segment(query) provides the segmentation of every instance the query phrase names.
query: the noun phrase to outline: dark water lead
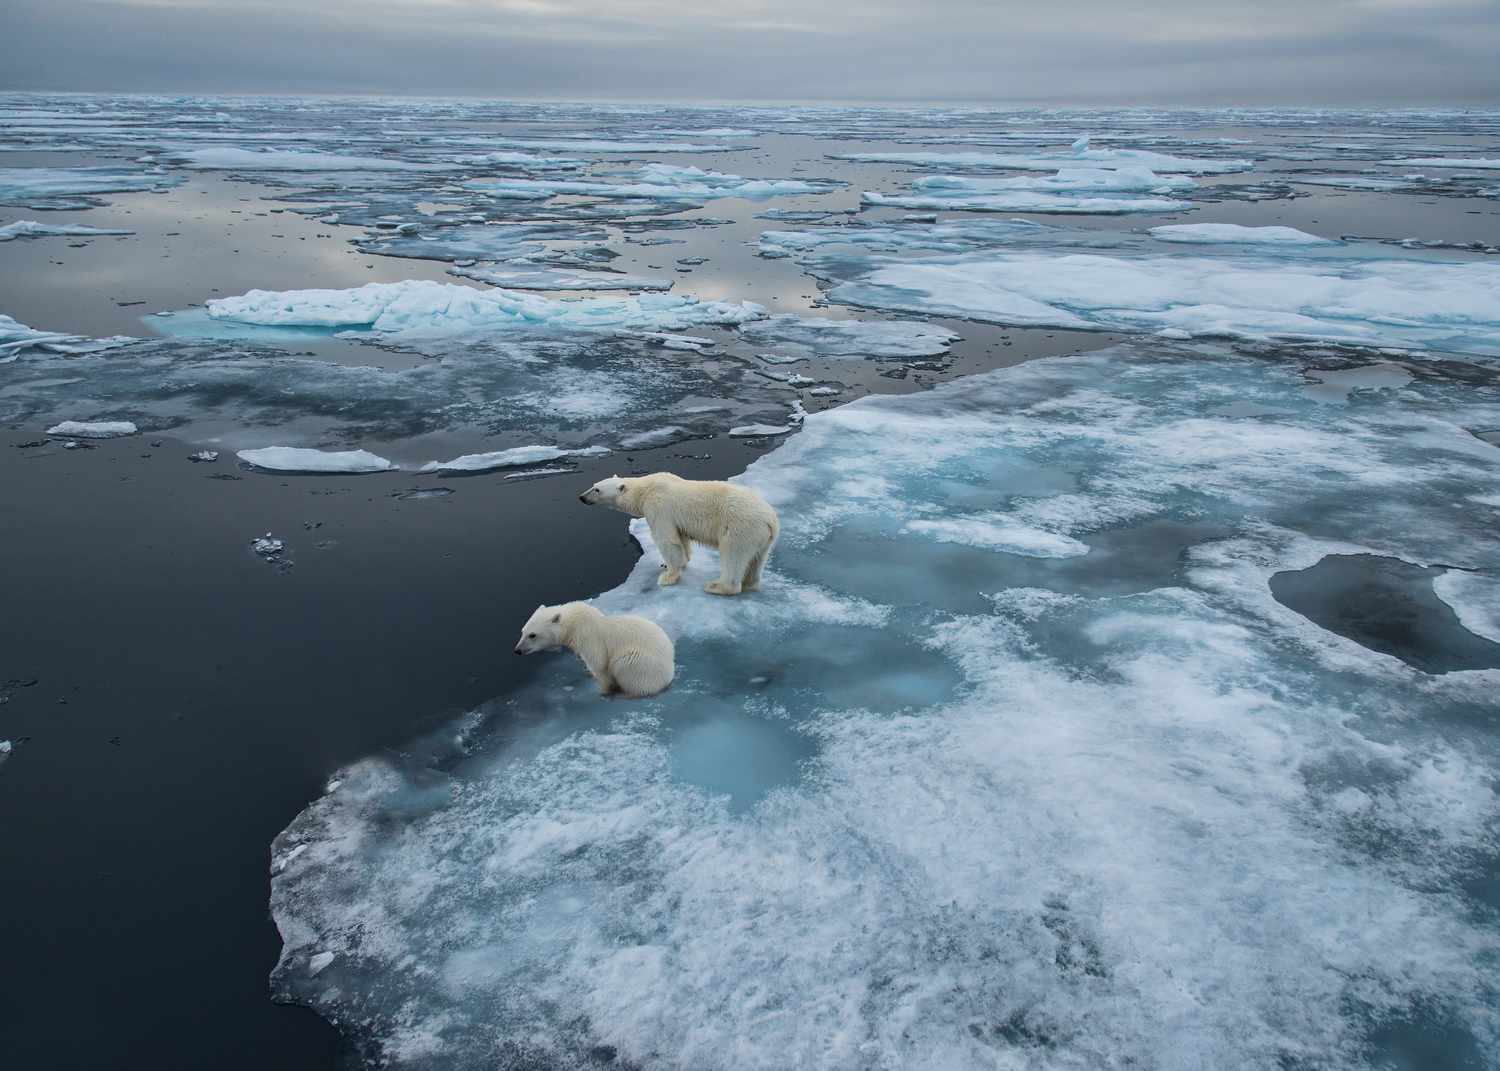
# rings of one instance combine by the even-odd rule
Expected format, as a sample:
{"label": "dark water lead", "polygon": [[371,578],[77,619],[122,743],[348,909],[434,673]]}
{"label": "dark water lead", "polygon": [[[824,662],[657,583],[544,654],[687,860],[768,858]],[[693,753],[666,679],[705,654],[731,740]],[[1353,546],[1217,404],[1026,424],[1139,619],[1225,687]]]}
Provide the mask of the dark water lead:
{"label": "dark water lead", "polygon": [[1452,609],[1436,595],[1431,582],[1447,570],[1437,567],[1423,567],[1395,558],[1368,554],[1328,555],[1309,568],[1275,573],[1269,583],[1275,599],[1322,627],[1378,652],[1390,654],[1427,674],[1500,667],[1500,645],[1469,632]]}

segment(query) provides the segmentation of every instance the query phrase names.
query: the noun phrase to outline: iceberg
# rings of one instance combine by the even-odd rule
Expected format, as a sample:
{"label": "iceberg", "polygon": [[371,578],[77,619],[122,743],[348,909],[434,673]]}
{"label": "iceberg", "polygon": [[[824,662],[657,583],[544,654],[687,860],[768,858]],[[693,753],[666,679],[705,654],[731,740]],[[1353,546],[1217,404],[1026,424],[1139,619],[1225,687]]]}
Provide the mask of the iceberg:
{"label": "iceberg", "polygon": [[67,168],[0,168],[0,204],[47,210],[94,208],[104,203],[96,194],[134,192],[160,192],[180,184],[183,178],[158,171],[116,167]]}
{"label": "iceberg", "polygon": [[135,423],[128,421],[111,421],[83,422],[67,420],[46,428],[46,434],[72,438],[102,439],[128,436],[137,434],[139,430]]}
{"label": "iceberg", "polygon": [[1500,357],[1500,266],[1471,262],[1330,259],[1282,260],[1249,254],[1231,257],[1071,254],[998,251],[906,261],[875,257],[819,262],[813,269],[837,277],[828,298],[851,305],[1024,326],[1136,331],[1172,330],[1193,335],[1316,339],[1374,346],[1406,346]]}
{"label": "iceberg", "polygon": [[927,323],[907,321],[853,320],[776,315],[742,325],[739,330],[740,336],[758,347],[774,347],[779,353],[760,357],[770,363],[788,363],[810,357],[922,358],[943,355],[960,336],[950,330]]}
{"label": "iceberg", "polygon": [[33,238],[53,236],[116,236],[133,234],[133,231],[122,229],[98,228],[82,225],[56,225],[27,220],[22,220],[0,227],[0,242],[9,241],[21,238]]}
{"label": "iceberg", "polygon": [[483,290],[422,280],[410,280],[394,283],[376,283],[345,290],[314,289],[279,292],[253,290],[242,296],[209,300],[206,310],[214,320],[237,324],[311,328],[361,328],[385,334],[426,334],[516,328],[546,328],[593,331],[674,330],[708,324],[738,325],[767,315],[761,306],[748,302],[701,301],[691,296],[648,294],[635,297],[559,300],[501,290]]}
{"label": "iceberg", "polygon": [[278,446],[237,451],[237,458],[255,468],[273,472],[300,474],[361,474],[390,471],[397,468],[392,462],[364,450],[332,451]]}
{"label": "iceberg", "polygon": [[597,456],[609,453],[608,447],[595,447],[576,449],[566,449],[553,446],[533,445],[486,453],[465,455],[448,461],[434,461],[423,465],[420,471],[426,473],[449,474],[477,474],[505,468],[536,464],[572,456],[578,457]]}
{"label": "iceberg", "polygon": [[1332,244],[1336,240],[1323,238],[1295,228],[1280,226],[1249,226],[1222,223],[1218,224],[1190,224],[1157,226],[1149,229],[1150,235],[1160,241],[1197,244],[1261,244],[1284,245],[1319,245]]}
{"label": "iceberg", "polygon": [[[1457,487],[1500,496],[1494,449],[1465,428],[1497,425],[1496,386],[1441,375],[1332,411],[1303,395],[1302,362],[1285,348],[1248,352],[1153,343],[1022,364],[902,397],[872,397],[819,414],[740,478],[779,508],[784,530],[761,591],[735,600],[708,599],[696,588],[718,568],[711,551],[696,555],[680,587],[657,588],[660,558],[643,524],[631,526],[644,557],[599,608],[648,615],[675,637],[679,677],[667,694],[625,707],[593,696],[569,660],[545,663],[532,682],[417,743],[353,764],[274,841],[271,908],[284,942],[272,989],[340,1024],[372,1065],[421,1068],[509,1065],[727,1068],[1266,1067],[1294,1064],[1349,1071],[1453,1052],[1484,1066],[1500,1052],[1499,932],[1487,900],[1500,863],[1500,752],[1486,731],[1500,671],[1428,674],[1318,626],[1271,596],[1273,573],[1356,550],[1495,572],[1493,512],[1438,508]],[[911,521],[1016,525],[1089,544],[1090,553],[1055,557],[939,538]],[[1221,416],[1226,399],[1256,402],[1271,415]],[[1350,356],[1315,346],[1304,355],[1322,367]],[[311,956],[335,956],[314,978]]]}

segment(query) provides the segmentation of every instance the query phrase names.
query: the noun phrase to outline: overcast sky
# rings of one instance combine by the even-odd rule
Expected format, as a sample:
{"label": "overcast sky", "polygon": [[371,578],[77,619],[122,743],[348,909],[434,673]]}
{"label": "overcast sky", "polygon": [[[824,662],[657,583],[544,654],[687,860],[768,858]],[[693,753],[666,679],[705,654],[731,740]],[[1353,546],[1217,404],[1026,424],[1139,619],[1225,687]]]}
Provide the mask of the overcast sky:
{"label": "overcast sky", "polygon": [[0,89],[454,95],[655,100],[832,100],[1054,103],[1298,103],[1305,104],[1500,103],[1500,0],[1043,0],[1025,3],[1004,0],[488,0],[0,0]]}

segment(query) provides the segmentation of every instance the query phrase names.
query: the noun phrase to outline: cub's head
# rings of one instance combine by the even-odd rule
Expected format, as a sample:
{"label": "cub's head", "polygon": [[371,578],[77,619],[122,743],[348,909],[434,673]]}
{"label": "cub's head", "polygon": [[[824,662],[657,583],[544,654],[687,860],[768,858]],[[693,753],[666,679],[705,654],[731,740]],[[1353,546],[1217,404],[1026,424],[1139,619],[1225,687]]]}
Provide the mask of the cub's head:
{"label": "cub's head", "polygon": [[621,500],[626,493],[629,483],[627,479],[615,475],[598,482],[579,495],[580,501],[588,505],[602,504],[613,508],[625,510],[625,507]]}
{"label": "cub's head", "polygon": [[520,637],[514,649],[514,654],[523,655],[560,646],[562,639],[562,606],[543,606],[538,607],[523,627]]}

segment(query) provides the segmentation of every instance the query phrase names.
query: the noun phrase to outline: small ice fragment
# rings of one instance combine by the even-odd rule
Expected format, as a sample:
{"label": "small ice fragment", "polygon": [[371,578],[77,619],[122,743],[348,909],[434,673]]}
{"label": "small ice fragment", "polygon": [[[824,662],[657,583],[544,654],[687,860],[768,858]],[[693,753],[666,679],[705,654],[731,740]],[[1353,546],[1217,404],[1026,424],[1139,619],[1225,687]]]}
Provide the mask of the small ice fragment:
{"label": "small ice fragment", "polygon": [[841,393],[841,389],[833,386],[820,386],[812,389],[808,392],[811,396],[820,397],[824,397],[833,396]]}
{"label": "small ice fragment", "polygon": [[137,434],[139,429],[133,422],[125,421],[84,422],[72,421],[63,421],[46,429],[47,434],[67,437],[99,439],[125,436]]}
{"label": "small ice fragment", "polygon": [[252,540],[251,547],[253,552],[263,557],[269,558],[281,554],[285,548],[284,542],[268,532],[263,535]]}
{"label": "small ice fragment", "polygon": [[1074,153],[1080,155],[1087,151],[1089,147],[1090,139],[1089,135],[1086,134],[1081,136],[1071,143],[1070,147]]}
{"label": "small ice fragment", "polygon": [[220,456],[218,451],[210,450],[205,449],[191,454],[188,459],[192,462],[199,463],[209,463],[216,462]]}

